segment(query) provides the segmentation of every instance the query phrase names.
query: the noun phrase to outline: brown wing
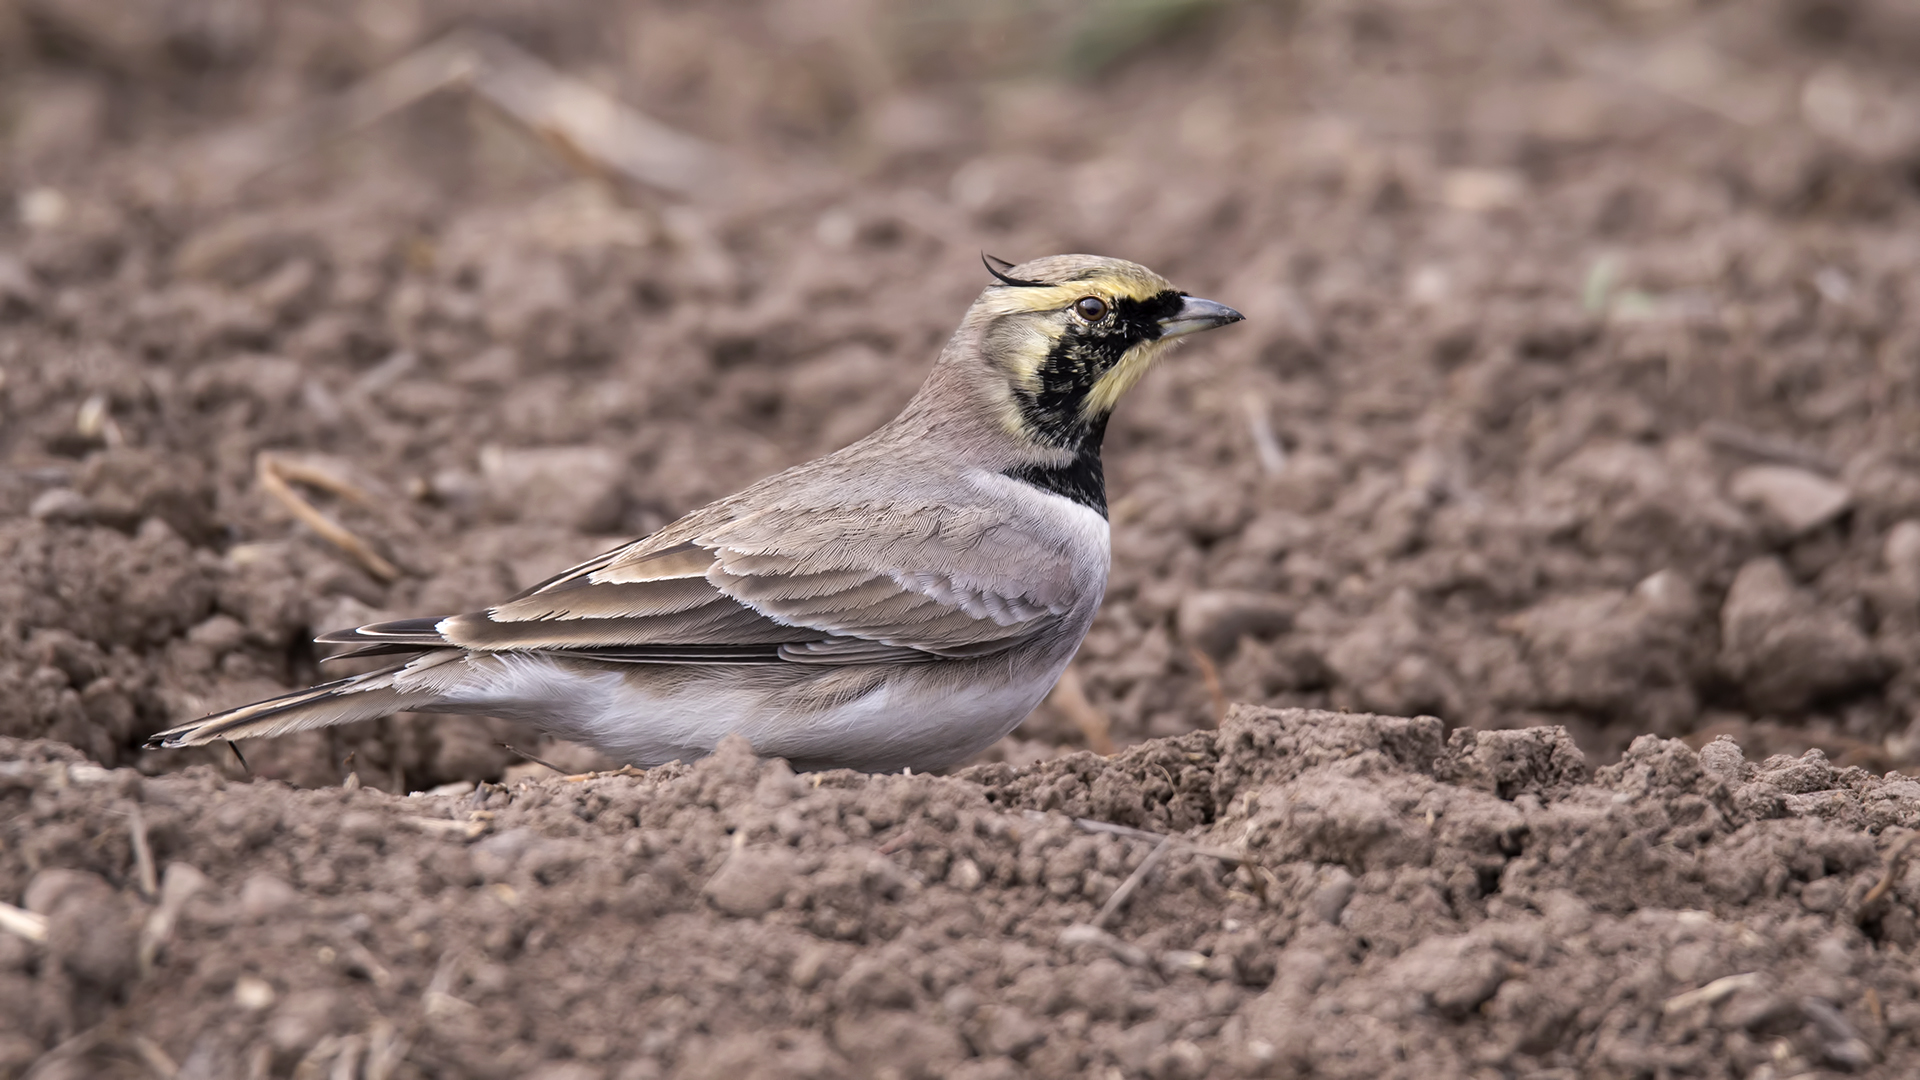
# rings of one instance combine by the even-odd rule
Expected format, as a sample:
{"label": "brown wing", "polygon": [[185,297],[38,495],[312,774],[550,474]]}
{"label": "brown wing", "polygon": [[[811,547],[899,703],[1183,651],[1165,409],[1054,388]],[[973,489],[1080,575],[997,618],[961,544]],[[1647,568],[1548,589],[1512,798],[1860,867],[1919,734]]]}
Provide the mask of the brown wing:
{"label": "brown wing", "polygon": [[319,640],[357,644],[370,651],[455,646],[484,651],[553,651],[631,662],[708,663],[894,663],[996,653],[1058,620],[1072,605],[1065,545],[1049,551],[1033,534],[983,509],[889,504],[819,513],[764,513],[735,519],[676,543],[668,532],[595,557],[491,609],[438,620],[405,620],[326,635]]}

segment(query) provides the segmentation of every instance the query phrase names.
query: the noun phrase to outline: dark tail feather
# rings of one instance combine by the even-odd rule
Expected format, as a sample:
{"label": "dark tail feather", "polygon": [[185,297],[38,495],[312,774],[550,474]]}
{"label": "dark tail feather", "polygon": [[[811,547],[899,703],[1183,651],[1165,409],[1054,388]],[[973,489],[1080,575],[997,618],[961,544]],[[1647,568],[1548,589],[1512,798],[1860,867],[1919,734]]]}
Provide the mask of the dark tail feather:
{"label": "dark tail feather", "polygon": [[[176,748],[202,745],[217,741],[269,736],[375,718],[435,704],[442,696],[431,688],[402,688],[395,685],[398,674],[432,665],[420,663],[429,657],[419,657],[373,672],[341,679],[222,712],[151,736],[144,745],[150,748]],[[443,657],[449,661],[459,654],[449,650]]]}

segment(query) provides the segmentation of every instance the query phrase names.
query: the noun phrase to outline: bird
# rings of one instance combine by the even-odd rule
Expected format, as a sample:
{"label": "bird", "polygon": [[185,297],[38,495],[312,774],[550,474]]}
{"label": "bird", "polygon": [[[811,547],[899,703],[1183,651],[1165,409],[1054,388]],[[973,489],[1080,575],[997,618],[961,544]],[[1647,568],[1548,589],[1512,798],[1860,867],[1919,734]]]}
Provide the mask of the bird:
{"label": "bird", "polygon": [[1115,405],[1179,338],[1243,320],[1230,306],[1184,294],[1147,267],[1116,258],[1068,253],[1015,264],[982,255],[991,277],[939,354],[925,382],[894,419],[852,445],[764,479],[478,612],[381,622],[319,634],[316,642],[353,647],[341,656],[385,657],[380,668],[207,716],[151,736],[148,748],[173,748],[276,735],[407,712],[468,713],[512,719],[642,768],[705,757],[728,735],[743,735],[759,756],[785,758],[795,770],[942,771],[968,760],[1010,732],[1044,699],[1074,656],[1102,601],[1110,568],[1110,529],[1100,446]]}

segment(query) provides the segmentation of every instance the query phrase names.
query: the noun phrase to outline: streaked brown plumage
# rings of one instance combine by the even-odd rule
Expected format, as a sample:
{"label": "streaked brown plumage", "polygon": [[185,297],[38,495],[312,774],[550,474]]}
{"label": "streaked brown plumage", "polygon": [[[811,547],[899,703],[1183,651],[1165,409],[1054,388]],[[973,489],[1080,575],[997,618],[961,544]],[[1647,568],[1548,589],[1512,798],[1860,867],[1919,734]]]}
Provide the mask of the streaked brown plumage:
{"label": "streaked brown plumage", "polygon": [[996,278],[969,310],[920,391],[893,422],[845,449],[784,471],[488,609],[441,618],[402,620],[323,634],[318,640],[399,658],[386,668],[228,711],[153,736],[150,746],[183,746],[306,729],[410,710],[513,716],[642,766],[701,756],[731,732],[803,768],[938,769],[965,759],[1008,732],[1045,696],[1082,640],[1104,593],[1109,551],[1099,447],[1110,410],[1175,337],[1240,320],[1230,308],[1185,296],[1146,268],[1115,259],[1070,254],[991,268]]}

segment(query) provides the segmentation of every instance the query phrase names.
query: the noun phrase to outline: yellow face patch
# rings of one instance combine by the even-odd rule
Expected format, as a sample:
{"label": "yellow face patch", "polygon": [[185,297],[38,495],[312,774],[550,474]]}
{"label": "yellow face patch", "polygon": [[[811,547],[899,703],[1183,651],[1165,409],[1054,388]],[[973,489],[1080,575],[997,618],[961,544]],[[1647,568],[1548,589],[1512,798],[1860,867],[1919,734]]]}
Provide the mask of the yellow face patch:
{"label": "yellow face patch", "polygon": [[1125,353],[1120,361],[1099,378],[1083,400],[1082,407],[1083,416],[1106,415],[1116,407],[1120,399],[1137,384],[1163,352],[1173,344],[1175,339],[1158,339],[1136,345]]}
{"label": "yellow face patch", "polygon": [[1017,268],[1013,274],[1033,283],[990,286],[976,306],[975,315],[991,322],[983,340],[987,353],[1006,375],[1011,393],[1004,415],[1009,431],[1051,446],[1075,445],[1104,427],[1105,418],[1164,350],[1162,323],[1179,309],[1183,298],[1163,277],[1129,262],[1068,256],[1036,261]]}

